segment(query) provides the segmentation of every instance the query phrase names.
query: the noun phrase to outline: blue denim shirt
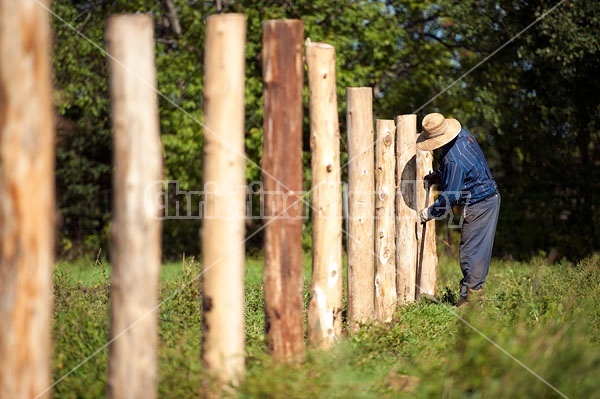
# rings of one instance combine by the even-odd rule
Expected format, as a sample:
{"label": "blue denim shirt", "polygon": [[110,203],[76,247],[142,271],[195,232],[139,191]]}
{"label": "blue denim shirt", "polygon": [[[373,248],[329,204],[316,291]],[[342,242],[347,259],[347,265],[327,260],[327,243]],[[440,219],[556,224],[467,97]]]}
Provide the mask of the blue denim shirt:
{"label": "blue denim shirt", "polygon": [[442,191],[434,203],[429,209],[431,215],[435,217],[444,216],[450,208],[456,204],[462,205],[475,203],[484,200],[497,192],[497,185],[491,173],[481,149],[474,137],[467,130],[462,129],[454,140],[443,146],[439,161],[440,167],[435,171],[439,178],[442,185]]}

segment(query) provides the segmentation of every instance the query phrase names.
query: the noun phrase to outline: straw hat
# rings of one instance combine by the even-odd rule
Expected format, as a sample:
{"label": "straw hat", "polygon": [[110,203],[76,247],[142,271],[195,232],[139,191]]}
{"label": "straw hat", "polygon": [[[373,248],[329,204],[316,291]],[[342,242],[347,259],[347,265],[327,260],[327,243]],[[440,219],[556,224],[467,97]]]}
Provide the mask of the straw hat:
{"label": "straw hat", "polygon": [[431,151],[440,147],[452,141],[459,133],[461,129],[461,124],[456,119],[446,118],[440,113],[433,113],[426,115],[422,121],[422,126],[423,130],[419,135],[417,139],[417,148],[422,151]]}

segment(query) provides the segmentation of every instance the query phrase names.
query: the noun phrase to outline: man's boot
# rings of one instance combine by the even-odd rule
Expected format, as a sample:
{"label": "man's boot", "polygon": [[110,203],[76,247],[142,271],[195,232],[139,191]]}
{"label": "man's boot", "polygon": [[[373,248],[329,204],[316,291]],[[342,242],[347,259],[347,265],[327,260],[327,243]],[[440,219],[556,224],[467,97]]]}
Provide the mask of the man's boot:
{"label": "man's boot", "polygon": [[475,305],[479,306],[483,303],[484,299],[484,291],[482,287],[478,290],[468,289],[466,296],[461,296],[456,306],[459,308]]}

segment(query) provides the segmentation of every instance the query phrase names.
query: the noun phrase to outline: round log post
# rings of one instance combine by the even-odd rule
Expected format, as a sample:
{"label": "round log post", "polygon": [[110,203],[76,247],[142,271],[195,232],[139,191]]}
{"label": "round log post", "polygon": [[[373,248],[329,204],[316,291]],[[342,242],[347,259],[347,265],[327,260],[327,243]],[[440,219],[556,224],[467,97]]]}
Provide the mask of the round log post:
{"label": "round log post", "polygon": [[306,59],[308,70],[310,127],[310,139],[312,155],[312,191],[313,257],[311,291],[308,309],[308,336],[311,343],[322,348],[330,348],[341,335],[342,281],[342,204],[340,175],[339,132],[336,91],[335,60],[335,48],[325,43],[312,43],[307,39],[306,46]]}
{"label": "round log post", "polygon": [[[417,257],[416,298],[418,301],[420,294],[434,295],[435,291],[437,275],[437,262],[435,226],[435,222],[433,221],[423,225],[419,224],[418,233],[418,246],[419,252]],[[433,160],[433,155],[431,151],[420,151],[416,150],[416,176],[417,210],[423,209],[427,205],[433,204],[433,189],[425,190],[423,177],[434,169],[432,168]],[[429,196],[428,200],[425,196]]]}
{"label": "round log post", "polygon": [[357,331],[361,324],[372,320],[374,316],[374,197],[375,190],[373,173],[374,167],[374,155],[373,146],[374,140],[372,102],[372,88],[348,88],[346,92],[347,98],[347,129],[349,162],[348,167],[348,234],[347,242],[348,250],[348,290],[347,319],[350,333]]}
{"label": "round log post", "polygon": [[42,1],[43,7],[36,0],[0,0],[0,199],[0,321],[0,398],[40,398],[49,396],[51,347],[52,277],[54,254],[55,207],[54,196],[54,143],[55,139],[51,92],[50,55],[51,51],[49,15],[44,7],[49,7],[49,1]]}
{"label": "round log post", "polygon": [[416,236],[417,232],[416,193],[415,189],[416,171],[416,115],[397,115],[396,122],[397,143],[396,152],[397,165],[396,174],[396,258],[397,280],[396,285],[399,305],[415,301],[416,283],[417,241]]}
{"label": "round log post", "polygon": [[209,374],[213,376],[220,387],[208,386],[209,390],[216,388],[220,389],[238,385],[243,378],[245,370],[244,347],[244,294],[246,191],[244,145],[244,101],[246,17],[241,14],[220,14],[207,17],[205,64],[204,119],[204,172],[205,206],[202,234],[202,263],[203,267],[202,300],[203,311],[202,360]]}
{"label": "round log post", "polygon": [[375,211],[375,252],[376,256],[375,267],[375,308],[377,320],[386,323],[391,322],[396,310],[397,298],[396,282],[395,227],[395,175],[396,161],[394,139],[396,128],[393,120],[376,120],[376,129],[375,172],[375,190],[376,194]]}
{"label": "round log post", "polygon": [[302,231],[302,203],[300,195],[302,188],[302,104],[303,70],[302,50],[303,40],[303,20],[271,20],[263,22],[263,47],[262,54],[264,89],[264,145],[262,162],[265,197],[265,260],[264,279],[267,343],[276,361],[303,359],[304,343],[302,279],[303,253],[301,237]]}
{"label": "round log post", "polygon": [[[157,302],[159,274],[161,262],[161,210],[154,200],[162,186],[156,182],[163,178],[162,155],[159,127],[154,46],[154,24],[151,15],[115,15],[108,18],[106,38],[109,54],[111,103],[114,135],[113,218],[111,225],[111,333],[110,356],[107,383],[108,396],[115,398],[155,398],[157,394]],[[154,195],[148,190],[154,190]]]}

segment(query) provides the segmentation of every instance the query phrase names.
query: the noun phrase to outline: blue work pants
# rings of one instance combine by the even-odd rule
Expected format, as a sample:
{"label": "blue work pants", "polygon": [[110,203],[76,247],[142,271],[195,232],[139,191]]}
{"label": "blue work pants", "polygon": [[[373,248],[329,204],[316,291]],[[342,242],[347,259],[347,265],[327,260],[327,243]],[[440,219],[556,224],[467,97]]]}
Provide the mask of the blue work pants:
{"label": "blue work pants", "polygon": [[460,262],[463,278],[460,283],[460,295],[466,297],[469,290],[477,290],[482,289],[488,274],[500,206],[500,194],[497,193],[477,203],[466,205],[464,209],[464,216],[461,231],[460,253],[459,254]]}

